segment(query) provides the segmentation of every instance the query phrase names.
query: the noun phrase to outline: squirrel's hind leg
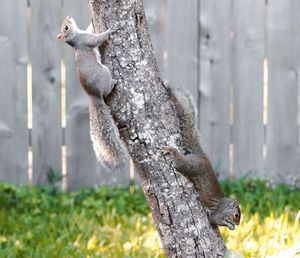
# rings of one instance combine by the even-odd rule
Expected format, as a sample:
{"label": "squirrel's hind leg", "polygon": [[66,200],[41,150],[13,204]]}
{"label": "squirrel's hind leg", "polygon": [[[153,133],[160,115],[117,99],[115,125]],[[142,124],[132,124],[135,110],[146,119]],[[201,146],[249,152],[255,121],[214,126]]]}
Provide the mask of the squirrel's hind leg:
{"label": "squirrel's hind leg", "polygon": [[196,176],[198,176],[200,172],[199,173],[198,163],[194,161],[197,161],[197,157],[195,155],[191,154],[186,155],[180,152],[177,148],[168,146],[166,146],[162,148],[163,154],[166,154],[171,153],[175,164],[175,167],[180,173],[189,178]]}

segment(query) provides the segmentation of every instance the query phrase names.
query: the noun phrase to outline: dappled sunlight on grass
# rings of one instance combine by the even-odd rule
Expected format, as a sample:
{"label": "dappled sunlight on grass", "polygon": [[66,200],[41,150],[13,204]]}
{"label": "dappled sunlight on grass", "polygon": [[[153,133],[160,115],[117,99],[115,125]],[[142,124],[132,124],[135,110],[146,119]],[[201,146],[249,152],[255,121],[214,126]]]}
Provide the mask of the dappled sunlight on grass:
{"label": "dappled sunlight on grass", "polygon": [[[92,228],[92,223],[87,227],[91,229],[88,235],[82,234],[78,235],[73,243],[74,247],[81,250],[89,255],[104,257],[164,257],[162,252],[158,234],[152,223],[153,222],[150,214],[147,216],[135,215],[131,217],[121,216],[118,218],[118,222],[115,220],[113,214],[110,217],[108,213],[103,219],[103,225]],[[86,226],[86,222],[82,224]],[[97,224],[96,220],[94,223]]]}
{"label": "dappled sunlight on grass", "polygon": [[[118,219],[120,223],[116,224],[113,218],[108,216],[104,219],[104,226],[98,227],[94,229],[85,237],[77,237],[74,243],[77,247],[82,249],[87,254],[103,257],[164,257],[161,247],[159,238],[154,226],[150,213],[148,216],[135,216],[128,218],[123,216]],[[268,217],[262,219],[256,214],[244,217],[241,224],[235,231],[231,231],[223,227],[220,228],[221,233],[227,245],[228,249],[238,251],[245,255],[245,257],[267,257],[276,256],[300,242],[299,219],[299,214],[295,217],[296,214],[291,214],[287,212],[279,216],[272,214]]]}
{"label": "dappled sunlight on grass", "polygon": [[243,253],[247,257],[267,257],[273,255],[277,255],[287,249],[292,247],[298,243],[300,243],[300,235],[299,220],[300,210],[298,214],[286,212],[276,217],[272,212],[270,216],[263,219],[256,213],[252,216],[247,215],[243,218],[240,226],[235,231],[231,231],[223,228],[220,230],[228,248],[232,250],[237,250]]}
{"label": "dappled sunlight on grass", "polygon": [[[112,188],[82,189],[76,192],[68,193],[57,191],[50,187],[18,187],[0,182],[0,257],[102,257],[106,258],[141,257],[164,257],[160,244],[160,240],[154,226],[153,220],[142,191],[129,191],[128,189]],[[238,251],[248,257],[275,257],[290,248],[294,247],[298,248],[300,241],[300,190],[282,185],[275,188],[268,187],[265,182],[254,180],[245,180],[238,182],[225,181],[222,185],[227,197],[240,198],[242,209],[242,221],[234,232],[222,227],[220,229],[228,248],[234,251]],[[284,255],[280,257],[288,258],[293,256]]]}

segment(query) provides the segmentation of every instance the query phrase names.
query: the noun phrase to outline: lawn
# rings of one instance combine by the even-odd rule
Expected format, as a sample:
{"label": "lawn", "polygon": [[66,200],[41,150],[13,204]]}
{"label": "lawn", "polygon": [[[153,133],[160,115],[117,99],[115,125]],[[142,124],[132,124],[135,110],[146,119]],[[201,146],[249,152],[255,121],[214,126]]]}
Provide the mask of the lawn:
{"label": "lawn", "polygon": [[[0,183],[0,257],[7,257],[163,257],[163,253],[160,248],[160,242],[154,226],[153,221],[142,192],[133,188],[127,189],[101,187],[96,189],[83,189],[76,192],[68,193],[61,192],[49,187],[17,187],[4,183]],[[300,242],[299,222],[300,218],[300,190],[284,185],[271,188],[264,181],[244,179],[236,182],[226,181],[222,182],[222,187],[228,196],[240,199],[243,213],[241,224],[234,232],[221,227],[221,232],[228,248],[242,253],[247,257],[265,257],[280,253]]]}

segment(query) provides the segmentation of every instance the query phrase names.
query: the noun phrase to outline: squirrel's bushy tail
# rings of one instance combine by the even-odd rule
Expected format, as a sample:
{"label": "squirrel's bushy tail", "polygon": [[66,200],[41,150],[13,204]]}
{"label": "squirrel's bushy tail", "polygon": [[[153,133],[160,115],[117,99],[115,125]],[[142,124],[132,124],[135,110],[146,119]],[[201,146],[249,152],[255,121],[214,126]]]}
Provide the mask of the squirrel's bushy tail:
{"label": "squirrel's bushy tail", "polygon": [[166,88],[176,108],[175,109],[179,118],[180,128],[182,135],[183,144],[188,148],[197,149],[201,150],[200,143],[200,136],[199,132],[197,128],[197,110],[193,101],[192,97],[184,93],[180,90],[174,89],[168,86]]}
{"label": "squirrel's bushy tail", "polygon": [[117,127],[112,118],[109,107],[105,103],[102,97],[90,96],[90,104],[89,108],[90,116],[90,134],[93,145],[94,150],[97,158],[103,165],[109,168],[119,167],[121,165],[125,162],[127,156],[127,152],[123,143],[120,137]]}

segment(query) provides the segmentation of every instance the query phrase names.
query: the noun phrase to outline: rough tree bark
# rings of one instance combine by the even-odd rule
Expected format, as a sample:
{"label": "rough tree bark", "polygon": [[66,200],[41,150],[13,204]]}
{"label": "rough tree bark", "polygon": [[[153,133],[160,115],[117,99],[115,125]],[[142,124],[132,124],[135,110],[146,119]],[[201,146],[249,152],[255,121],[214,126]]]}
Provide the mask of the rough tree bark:
{"label": "rough tree bark", "polygon": [[148,31],[142,0],[87,0],[95,29],[98,33],[116,24],[120,28],[109,43],[101,49],[103,63],[107,65],[112,73],[113,78],[119,82],[107,101],[120,131],[121,136],[125,143],[137,169],[140,182],[148,202],[167,257],[221,257],[225,255],[226,249],[218,230],[211,227],[200,203],[193,185],[189,180],[173,169],[166,161],[161,152],[161,147],[172,143],[179,134],[179,125],[174,106],[169,98],[159,73]]}

